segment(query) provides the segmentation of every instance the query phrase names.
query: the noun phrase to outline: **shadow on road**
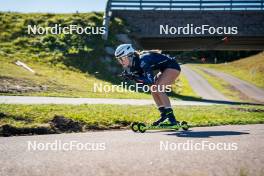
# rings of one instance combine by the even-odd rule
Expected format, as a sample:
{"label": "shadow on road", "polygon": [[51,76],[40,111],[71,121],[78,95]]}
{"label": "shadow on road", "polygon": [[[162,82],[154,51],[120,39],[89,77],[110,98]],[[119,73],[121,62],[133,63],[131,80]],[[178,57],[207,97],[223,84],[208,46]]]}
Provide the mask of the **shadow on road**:
{"label": "shadow on road", "polygon": [[241,135],[250,134],[246,132],[229,131],[178,131],[180,132],[176,132],[168,134],[167,135],[175,136],[179,137],[183,137],[198,138],[207,138],[217,136],[228,136],[237,135]]}

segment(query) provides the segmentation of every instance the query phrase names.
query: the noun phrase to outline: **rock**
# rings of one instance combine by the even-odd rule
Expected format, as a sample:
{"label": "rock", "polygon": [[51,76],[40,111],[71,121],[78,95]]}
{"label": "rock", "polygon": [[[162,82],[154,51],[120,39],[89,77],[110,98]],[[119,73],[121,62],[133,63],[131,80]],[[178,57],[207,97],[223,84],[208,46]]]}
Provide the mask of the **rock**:
{"label": "rock", "polygon": [[105,47],[105,52],[109,55],[114,56],[115,50],[114,48],[110,47]]}
{"label": "rock", "polygon": [[132,43],[132,41],[128,36],[127,34],[116,34],[116,36],[117,40],[123,43]]}

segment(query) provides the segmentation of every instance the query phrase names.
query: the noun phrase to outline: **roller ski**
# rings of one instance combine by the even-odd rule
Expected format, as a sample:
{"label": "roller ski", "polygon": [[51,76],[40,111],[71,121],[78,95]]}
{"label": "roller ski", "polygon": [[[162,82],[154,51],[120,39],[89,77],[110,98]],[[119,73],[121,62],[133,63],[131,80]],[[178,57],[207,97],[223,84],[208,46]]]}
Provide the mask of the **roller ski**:
{"label": "roller ski", "polygon": [[152,125],[154,124],[148,125],[147,124],[140,122],[133,122],[131,125],[131,127],[132,131],[137,132],[143,133],[147,131],[148,130],[175,130],[177,131],[181,129],[185,131],[187,131],[189,128],[190,127],[186,121],[178,122],[178,120],[176,124],[170,124],[168,121],[167,123],[165,122],[158,125]]}
{"label": "roller ski", "polygon": [[160,109],[159,107],[160,113],[161,111],[160,118],[156,121],[151,124],[152,125],[147,125],[143,123],[135,122],[132,123],[131,126],[132,131],[136,132],[140,132],[143,133],[147,130],[158,130],[167,129],[177,130],[181,129],[185,131],[189,130],[189,126],[187,122],[185,121],[180,122],[176,120],[172,109],[170,108],[166,109],[161,107]]}

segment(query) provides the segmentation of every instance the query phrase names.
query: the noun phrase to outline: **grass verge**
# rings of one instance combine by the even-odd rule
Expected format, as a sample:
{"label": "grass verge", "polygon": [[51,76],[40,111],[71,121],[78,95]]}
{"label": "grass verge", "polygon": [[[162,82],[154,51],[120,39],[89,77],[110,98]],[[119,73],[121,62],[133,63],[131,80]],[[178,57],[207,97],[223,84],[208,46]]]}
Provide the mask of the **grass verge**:
{"label": "grass verge", "polygon": [[224,64],[198,64],[199,66],[216,69],[217,70],[230,74],[241,79],[249,82],[261,88],[264,88],[264,52],[259,53],[259,54],[242,59],[228,63]]}
{"label": "grass verge", "polygon": [[[123,127],[127,127],[132,121],[140,121],[149,123],[157,119],[159,115],[158,112],[154,106],[138,106],[116,105],[82,105],[78,106],[72,105],[14,105],[0,104],[0,126],[9,125],[19,128],[48,126],[46,125],[56,116],[61,116],[81,123],[94,128],[92,129],[107,129],[114,126]],[[251,124],[264,123],[264,106],[224,106],[175,106],[174,109],[178,120],[182,121],[183,120],[187,121],[194,126],[212,126],[217,125],[240,124]]]}

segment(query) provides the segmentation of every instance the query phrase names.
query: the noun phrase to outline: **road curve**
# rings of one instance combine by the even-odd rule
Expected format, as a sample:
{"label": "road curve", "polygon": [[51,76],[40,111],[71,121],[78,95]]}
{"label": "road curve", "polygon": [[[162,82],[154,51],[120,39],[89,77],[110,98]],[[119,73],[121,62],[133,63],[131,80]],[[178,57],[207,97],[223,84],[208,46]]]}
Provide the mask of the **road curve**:
{"label": "road curve", "polygon": [[234,87],[234,88],[238,90],[244,94],[248,97],[250,97],[250,98],[260,102],[264,102],[264,90],[261,89],[247,82],[237,78],[228,74],[211,69],[199,67],[196,67],[215,76],[220,78],[224,80]]}
{"label": "road curve", "polygon": [[187,66],[183,65],[181,66],[183,74],[186,76],[192,88],[196,94],[204,99],[213,100],[219,100],[228,101],[228,99],[222,94],[210,85],[206,79],[205,79],[197,73]]}
{"label": "road curve", "polygon": [[[0,176],[26,176],[30,175],[47,176],[67,176],[74,175],[78,176],[87,175],[105,176],[112,175],[121,176],[141,175],[139,176],[183,175],[187,176],[196,175],[216,176],[231,175],[243,175],[260,176],[264,174],[264,125],[223,126],[195,128],[188,132],[177,132],[173,131],[159,132],[134,133],[131,131],[115,131],[95,132],[68,134],[33,136],[27,136],[0,138]],[[102,149],[102,147],[95,147],[91,150],[78,150],[74,147],[71,151],[61,150],[57,147],[69,143],[74,140],[76,144],[103,145],[105,150],[95,151],[95,149]],[[55,143],[59,144],[52,150],[43,150],[41,146]],[[28,142],[35,143],[40,146],[38,150],[34,150],[28,146]],[[216,145],[219,145],[221,150],[214,150]],[[202,143],[208,145],[203,148],[199,147]],[[174,147],[181,143],[184,147]],[[194,147],[188,151],[187,145]]]}

